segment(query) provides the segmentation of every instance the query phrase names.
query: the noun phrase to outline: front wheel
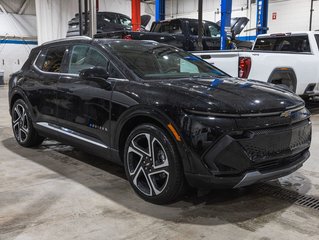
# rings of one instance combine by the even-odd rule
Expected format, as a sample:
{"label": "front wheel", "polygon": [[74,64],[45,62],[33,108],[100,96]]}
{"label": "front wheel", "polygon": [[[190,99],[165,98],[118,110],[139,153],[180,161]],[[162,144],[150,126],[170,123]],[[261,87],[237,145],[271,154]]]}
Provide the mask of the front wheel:
{"label": "front wheel", "polygon": [[126,142],[124,156],[124,162],[126,174],[129,181],[135,192],[142,198],[147,201],[158,204],[165,204],[174,201],[182,194],[184,187],[184,177],[181,162],[174,143],[166,132],[162,129],[156,126],[149,124],[143,124],[134,129],[129,136]]}

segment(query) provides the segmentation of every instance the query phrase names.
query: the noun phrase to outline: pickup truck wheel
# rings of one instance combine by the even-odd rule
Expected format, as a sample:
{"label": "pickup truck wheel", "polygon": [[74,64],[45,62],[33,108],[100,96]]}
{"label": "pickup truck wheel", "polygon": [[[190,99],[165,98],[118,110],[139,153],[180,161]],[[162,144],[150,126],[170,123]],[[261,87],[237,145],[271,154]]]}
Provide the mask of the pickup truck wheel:
{"label": "pickup truck wheel", "polygon": [[127,177],[134,191],[142,198],[147,201],[158,204],[165,204],[174,201],[183,193],[184,187],[184,178],[181,161],[174,144],[169,135],[162,129],[154,125],[148,124],[142,124],[133,130],[127,139],[124,151],[124,166]]}

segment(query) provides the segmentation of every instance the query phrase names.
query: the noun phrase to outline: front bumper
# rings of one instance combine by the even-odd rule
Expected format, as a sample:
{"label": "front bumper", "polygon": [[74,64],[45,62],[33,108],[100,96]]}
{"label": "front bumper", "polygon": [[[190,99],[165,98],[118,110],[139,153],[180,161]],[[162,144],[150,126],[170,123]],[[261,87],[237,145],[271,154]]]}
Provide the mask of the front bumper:
{"label": "front bumper", "polygon": [[256,183],[275,179],[289,174],[300,168],[310,155],[309,149],[311,140],[311,123],[307,118],[306,120],[290,125],[266,129],[245,131],[239,136],[226,135],[222,137],[208,149],[201,157],[201,161],[209,170],[209,174],[185,173],[188,181],[191,186],[199,188],[237,188],[250,185]]}

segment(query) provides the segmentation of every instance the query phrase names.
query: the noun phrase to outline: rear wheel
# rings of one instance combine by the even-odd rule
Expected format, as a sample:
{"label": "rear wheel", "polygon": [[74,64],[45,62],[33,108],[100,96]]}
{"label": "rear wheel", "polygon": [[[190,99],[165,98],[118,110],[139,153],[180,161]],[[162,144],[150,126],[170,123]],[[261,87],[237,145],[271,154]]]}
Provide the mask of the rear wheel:
{"label": "rear wheel", "polygon": [[12,127],[15,138],[17,142],[21,145],[25,147],[31,147],[36,146],[42,143],[45,138],[41,136],[38,135],[32,124],[32,122],[28,108],[26,104],[22,99],[18,99],[14,104],[11,111],[12,121]]}
{"label": "rear wheel", "polygon": [[148,124],[143,124],[132,131],[128,138],[125,146],[124,159],[125,170],[129,181],[135,192],[142,198],[147,201],[158,204],[163,204],[171,202],[177,199],[182,194],[184,187],[184,177],[181,162],[173,141],[170,138],[164,130],[156,126]]}

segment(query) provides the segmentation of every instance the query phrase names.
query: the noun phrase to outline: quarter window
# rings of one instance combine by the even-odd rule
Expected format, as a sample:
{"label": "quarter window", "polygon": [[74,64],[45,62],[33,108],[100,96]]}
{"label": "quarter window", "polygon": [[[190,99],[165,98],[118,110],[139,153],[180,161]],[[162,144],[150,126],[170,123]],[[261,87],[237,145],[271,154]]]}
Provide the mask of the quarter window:
{"label": "quarter window", "polygon": [[[64,55],[67,48],[66,46],[55,46],[57,47],[52,47],[48,49],[44,57],[44,55],[40,54],[39,58],[36,62],[36,66],[42,70],[46,72],[57,72],[57,73],[61,72],[61,68]],[[43,57],[44,59],[43,64],[42,63]]]}
{"label": "quarter window", "polygon": [[72,48],[71,56],[69,65],[68,72],[74,74],[79,74],[80,71],[84,69],[88,69],[94,67],[101,67],[106,69],[108,64],[108,61],[100,52],[93,48],[88,45],[77,45]]}

